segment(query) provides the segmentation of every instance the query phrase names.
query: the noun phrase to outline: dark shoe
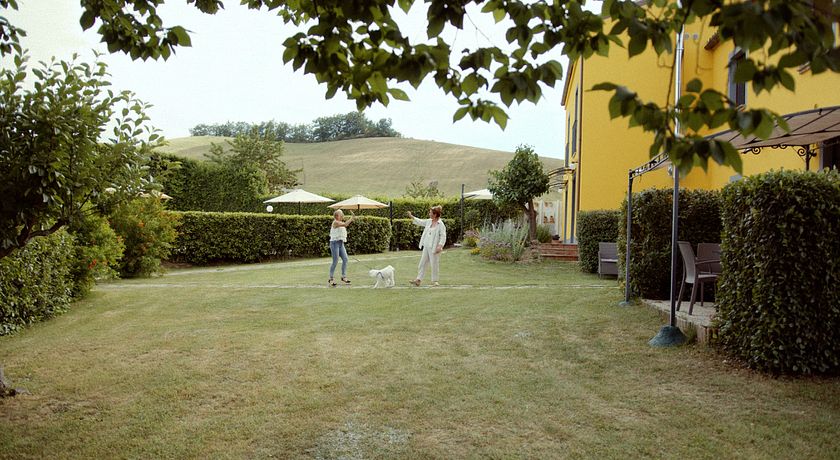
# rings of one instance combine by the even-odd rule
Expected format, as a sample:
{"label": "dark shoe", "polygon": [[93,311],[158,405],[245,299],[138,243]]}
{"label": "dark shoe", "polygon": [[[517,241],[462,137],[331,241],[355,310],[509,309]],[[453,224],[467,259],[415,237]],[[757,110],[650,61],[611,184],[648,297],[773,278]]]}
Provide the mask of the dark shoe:
{"label": "dark shoe", "polygon": [[351,282],[350,280],[345,277],[341,277],[341,281],[345,283],[346,284],[350,284]]}
{"label": "dark shoe", "polygon": [[328,281],[328,285],[331,287],[336,287],[337,285],[332,277]]}

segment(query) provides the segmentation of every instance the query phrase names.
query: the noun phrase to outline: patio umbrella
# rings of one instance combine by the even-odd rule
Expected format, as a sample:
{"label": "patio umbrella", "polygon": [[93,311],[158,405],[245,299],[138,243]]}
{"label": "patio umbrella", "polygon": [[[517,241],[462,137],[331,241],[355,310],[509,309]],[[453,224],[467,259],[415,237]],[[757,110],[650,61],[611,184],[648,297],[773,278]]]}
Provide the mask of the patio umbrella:
{"label": "patio umbrella", "polygon": [[319,203],[334,202],[332,199],[308,192],[302,189],[295,189],[287,193],[271,199],[264,201],[264,203],[298,203],[299,207],[299,215],[301,212],[301,203]]}
{"label": "patio umbrella", "polygon": [[487,189],[481,189],[473,191],[464,193],[463,197],[467,199],[480,200],[489,200],[493,199],[493,194]]}
{"label": "patio umbrella", "polygon": [[375,209],[389,207],[389,205],[365,197],[361,195],[356,195],[348,199],[330,205],[329,207],[333,209],[354,209],[358,210],[365,209]]}

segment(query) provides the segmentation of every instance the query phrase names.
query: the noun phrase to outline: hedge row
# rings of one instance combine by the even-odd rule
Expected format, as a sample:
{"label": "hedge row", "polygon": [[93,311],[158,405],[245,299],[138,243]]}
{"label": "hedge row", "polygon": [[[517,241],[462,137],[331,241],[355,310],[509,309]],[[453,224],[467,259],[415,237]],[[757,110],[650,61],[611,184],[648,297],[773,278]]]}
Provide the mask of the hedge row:
{"label": "hedge row", "polygon": [[167,204],[169,209],[177,211],[235,212],[244,211],[259,211],[266,192],[266,184],[265,173],[255,166],[242,166],[224,165],[208,161],[198,161],[173,155],[156,153],[150,159],[150,172],[164,188],[164,192],[173,198]]}
{"label": "hedge row", "polygon": [[[295,216],[246,213],[222,213],[184,212],[179,214],[178,236],[172,247],[172,260],[197,264],[220,261],[237,262],[252,262],[279,257],[321,257],[329,254],[329,231],[332,220],[331,216]],[[348,231],[347,251],[351,254],[360,254],[386,251],[392,236],[388,220],[374,217],[362,217],[353,222]]]}
{"label": "hedge row", "polygon": [[[167,194],[173,197],[167,206],[174,211],[267,213],[264,201],[274,197],[260,192],[258,176],[253,171],[241,169],[225,169],[218,165],[207,162],[200,162],[171,155],[159,154],[153,158],[151,169],[163,186]],[[359,215],[398,219],[404,219],[408,211],[424,219],[433,205],[443,206],[443,218],[452,236],[456,238],[462,232],[460,216],[460,198],[454,197],[435,199],[391,198],[376,196],[369,197],[384,203],[391,203],[391,208],[360,210],[354,212]],[[464,229],[478,229],[489,223],[496,223],[522,215],[517,209],[499,207],[491,200],[464,200]],[[329,216],[334,211],[324,203],[272,203],[272,215]],[[337,202],[350,197],[346,195],[324,194]],[[180,169],[167,169],[167,165],[175,161],[180,162]]]}
{"label": "hedge row", "polygon": [[579,263],[581,270],[590,273],[598,273],[598,262],[599,242],[616,242],[618,238],[620,222],[620,211],[599,210],[595,211],[580,211],[577,216]]}
{"label": "hedge row", "polygon": [[723,272],[719,280],[719,340],[724,349],[746,361],[751,367],[775,373],[840,373],[840,282],[840,177],[837,171],[818,173],[782,171],[762,174],[728,185],[722,193],[724,234],[722,245]]}
{"label": "hedge row", "polygon": [[52,316],[66,310],[71,302],[74,289],[73,271],[75,263],[74,238],[63,229],[49,236],[35,238],[23,248],[17,250],[0,260],[0,335],[8,334],[22,327]]}
{"label": "hedge row", "polygon": [[[630,280],[632,295],[650,299],[669,299],[670,293],[672,190],[650,189],[633,195],[633,203]],[[695,245],[701,242],[717,243],[721,240],[720,193],[716,191],[691,190],[680,190],[679,240],[690,241]],[[626,248],[626,225],[618,225],[619,232],[617,242],[619,248]],[[627,222],[626,198],[620,211],[620,222]],[[619,257],[619,278],[623,278],[625,269],[624,257]],[[677,280],[682,278],[682,262],[678,266]]]}

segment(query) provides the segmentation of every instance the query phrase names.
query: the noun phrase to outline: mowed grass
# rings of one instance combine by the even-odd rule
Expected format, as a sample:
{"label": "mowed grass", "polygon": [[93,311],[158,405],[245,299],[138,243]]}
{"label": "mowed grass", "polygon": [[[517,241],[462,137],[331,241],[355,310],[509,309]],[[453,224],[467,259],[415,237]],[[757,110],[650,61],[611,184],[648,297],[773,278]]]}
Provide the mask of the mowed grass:
{"label": "mowed grass", "polygon": [[[520,265],[489,263],[458,249],[443,255],[441,288],[409,288],[406,281],[414,275],[419,253],[409,251],[360,257],[349,266],[353,287],[326,288],[328,259],[177,270],[161,278],[104,283],[68,313],[0,341],[0,360],[15,385],[27,388],[32,394],[0,400],[0,458],[427,458],[840,458],[840,380],[771,378],[739,368],[701,345],[656,350],[646,344],[661,326],[656,314],[643,306],[618,308],[621,292],[613,281],[579,273],[575,264],[548,262]],[[367,268],[394,265],[399,283],[396,289],[372,290]]]}

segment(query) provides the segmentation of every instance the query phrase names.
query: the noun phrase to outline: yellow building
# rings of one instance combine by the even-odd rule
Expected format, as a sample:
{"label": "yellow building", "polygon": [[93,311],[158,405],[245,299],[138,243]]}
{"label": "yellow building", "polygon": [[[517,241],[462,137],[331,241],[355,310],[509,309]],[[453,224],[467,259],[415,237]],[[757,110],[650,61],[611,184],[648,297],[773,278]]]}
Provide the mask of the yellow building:
{"label": "yellow building", "polygon": [[[625,49],[613,47],[609,57],[596,56],[570,63],[566,78],[562,103],[566,110],[566,167],[553,181],[563,184],[563,221],[558,224],[559,234],[564,241],[575,242],[577,231],[575,219],[577,212],[602,209],[618,209],[627,192],[628,171],[649,161],[652,136],[638,127],[630,128],[626,118],[610,119],[608,105],[612,92],[589,90],[597,83],[608,82],[625,86],[638,93],[642,100],[673,104],[673,88],[668,95],[669,83],[673,81],[673,55],[657,56],[651,48],[629,60]],[[744,56],[743,51],[734,49],[731,42],[720,43],[714,29],[707,24],[696,23],[686,27],[684,38],[684,57],[681,71],[683,85],[698,77],[703,83],[703,87],[716,89],[748,107],[767,108],[781,115],[840,105],[840,75],[829,72],[813,76],[806,65],[794,72],[796,83],[795,94],[780,87],[757,96],[748,85],[736,85],[732,80],[731,63]],[[764,149],[760,155],[742,154],[744,176],[775,169],[806,169],[806,160],[791,149]],[[741,177],[732,169],[710,161],[708,171],[695,167],[681,182],[681,186],[690,189],[717,189]],[[814,146],[815,157],[809,160],[810,169],[840,166],[840,149],[836,138]],[[668,169],[662,168],[634,179],[633,191],[649,188],[670,188],[673,182]]]}

